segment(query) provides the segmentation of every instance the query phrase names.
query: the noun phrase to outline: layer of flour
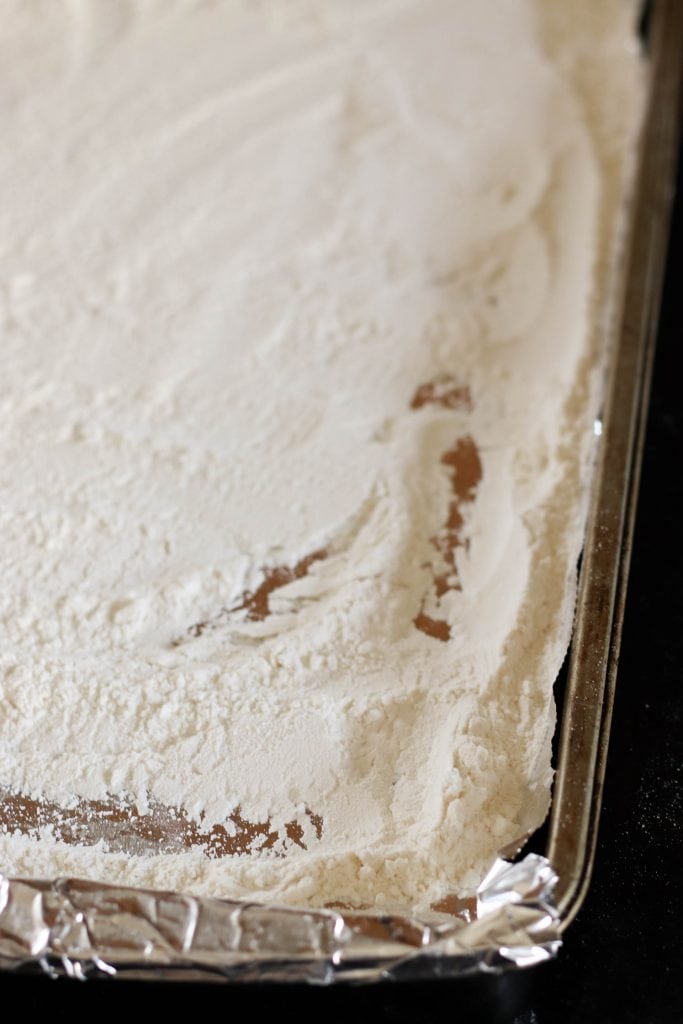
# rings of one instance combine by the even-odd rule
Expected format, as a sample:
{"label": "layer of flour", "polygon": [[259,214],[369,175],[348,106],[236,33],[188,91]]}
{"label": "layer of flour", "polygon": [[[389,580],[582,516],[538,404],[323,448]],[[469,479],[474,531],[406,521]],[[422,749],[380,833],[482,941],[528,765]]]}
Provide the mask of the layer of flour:
{"label": "layer of flour", "polygon": [[51,0],[4,0],[0,41],[0,332],[0,785],[6,794],[68,809],[119,801],[141,819],[171,807],[194,834],[246,835],[238,854],[210,857],[201,842],[157,855],[66,843],[59,828],[6,825],[0,841],[0,869],[10,873],[68,874],[210,894],[318,904],[423,905],[475,884],[497,850],[542,821],[549,800],[553,683],[568,643],[597,401],[606,291],[642,85],[630,5],[506,0],[224,0]]}

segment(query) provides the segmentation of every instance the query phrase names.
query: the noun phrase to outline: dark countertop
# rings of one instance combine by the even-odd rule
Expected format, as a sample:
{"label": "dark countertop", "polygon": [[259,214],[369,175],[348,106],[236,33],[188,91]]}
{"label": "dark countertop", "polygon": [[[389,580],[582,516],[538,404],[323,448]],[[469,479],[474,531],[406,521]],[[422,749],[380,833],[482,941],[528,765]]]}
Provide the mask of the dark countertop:
{"label": "dark countertop", "polygon": [[558,960],[526,971],[433,984],[372,986],[363,989],[241,988],[218,985],[161,985],[140,983],[52,981],[44,977],[0,975],[0,1000],[18,996],[20,1007],[58,1018],[65,1012],[87,1014],[134,1009],[160,1017],[174,1009],[180,1016],[200,1012],[203,1019],[239,1014],[246,1022],[262,1012],[274,1021],[354,1018],[413,1022],[480,1021],[522,1024],[667,1024],[683,1020],[683,923],[680,881],[683,818],[679,780],[682,760],[683,662],[683,412],[679,351],[683,338],[683,296],[679,276],[683,261],[683,178],[680,174],[652,395],[598,849],[593,879],[585,904],[566,934]]}

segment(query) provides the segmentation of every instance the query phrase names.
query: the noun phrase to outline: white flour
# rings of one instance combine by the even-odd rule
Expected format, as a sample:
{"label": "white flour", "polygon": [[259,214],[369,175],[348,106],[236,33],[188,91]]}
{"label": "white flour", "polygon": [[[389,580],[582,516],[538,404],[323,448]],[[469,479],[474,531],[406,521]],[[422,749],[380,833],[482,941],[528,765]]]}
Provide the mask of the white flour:
{"label": "white flour", "polygon": [[[549,800],[552,685],[568,643],[583,520],[608,272],[640,95],[640,68],[627,5],[479,0],[142,2],[3,0],[0,42],[0,332],[0,630],[0,783],[6,797],[0,868],[8,873],[69,874],[211,894],[293,902],[422,905],[475,884],[498,849],[542,822]],[[88,822],[116,807],[136,835],[130,856]]]}

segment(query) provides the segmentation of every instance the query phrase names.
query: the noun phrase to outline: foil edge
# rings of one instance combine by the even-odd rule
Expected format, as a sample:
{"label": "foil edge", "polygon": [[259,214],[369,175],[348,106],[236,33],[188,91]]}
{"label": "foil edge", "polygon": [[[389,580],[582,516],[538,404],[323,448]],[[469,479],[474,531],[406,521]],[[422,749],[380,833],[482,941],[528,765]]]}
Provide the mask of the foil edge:
{"label": "foil edge", "polygon": [[0,969],[13,970],[39,969],[53,976],[63,975],[82,980],[94,977],[129,979],[252,982],[305,982],[319,986],[346,981],[424,980],[531,966],[555,956],[560,946],[559,915],[553,897],[557,876],[546,857],[530,853],[514,863],[498,859],[477,891],[476,911],[470,920],[443,914],[407,916],[304,909],[193,897],[175,893],[107,886],[76,879],[41,881],[0,877]]}

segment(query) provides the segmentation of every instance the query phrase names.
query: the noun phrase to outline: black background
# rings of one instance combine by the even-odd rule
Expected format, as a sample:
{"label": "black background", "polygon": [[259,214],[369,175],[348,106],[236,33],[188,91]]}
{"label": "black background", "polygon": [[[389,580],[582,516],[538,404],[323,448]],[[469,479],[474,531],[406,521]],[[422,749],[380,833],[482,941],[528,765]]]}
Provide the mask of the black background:
{"label": "black background", "polygon": [[427,1022],[503,1021],[518,1024],[559,1024],[599,1022],[658,1024],[683,1021],[683,920],[678,875],[683,867],[680,788],[683,649],[683,409],[679,352],[683,330],[683,175],[679,174],[679,189],[673,226],[649,420],[597,858],[592,884],[583,908],[567,932],[558,960],[526,971],[446,982],[323,989],[287,986],[275,987],[53,980],[40,976],[0,975],[0,1011],[13,996],[21,1008],[53,1017],[139,1011],[159,1019],[173,1012],[210,1021],[238,1014],[243,1022],[262,1015],[273,1021],[331,1019]]}

